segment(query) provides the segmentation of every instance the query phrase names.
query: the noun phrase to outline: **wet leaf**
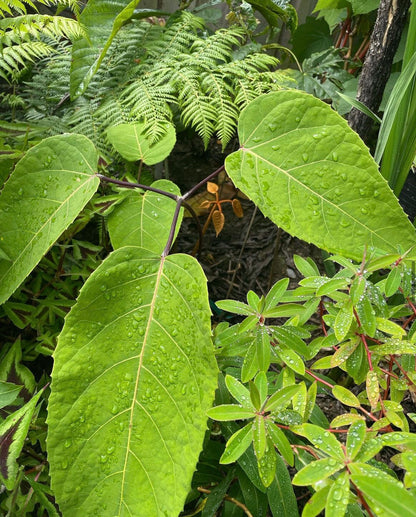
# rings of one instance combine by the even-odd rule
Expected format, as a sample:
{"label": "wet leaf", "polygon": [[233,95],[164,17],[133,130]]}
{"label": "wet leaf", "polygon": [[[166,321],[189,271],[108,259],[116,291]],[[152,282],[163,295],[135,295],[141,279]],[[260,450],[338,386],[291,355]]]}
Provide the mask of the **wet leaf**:
{"label": "wet leaf", "polygon": [[220,459],[220,463],[224,464],[228,464],[237,461],[240,457],[247,449],[252,442],[252,424],[251,422],[245,426],[241,429],[232,435],[228,441],[227,440],[226,448]]}
{"label": "wet leaf", "polygon": [[342,472],[331,486],[328,495],[325,507],[325,517],[344,517],[346,512],[349,500],[349,495],[350,487],[348,473],[346,472]]}
{"label": "wet leaf", "polygon": [[326,458],[319,460],[313,461],[297,472],[292,481],[294,485],[310,485],[325,479],[336,472],[344,468],[344,465],[332,458]]}
{"label": "wet leaf", "polygon": [[99,184],[99,179],[95,176],[98,159],[97,153],[91,141],[82,135],[68,134],[46,138],[30,149],[17,165],[0,194],[0,226],[2,230],[0,238],[0,246],[11,260],[0,260],[0,304],[6,301],[37,264],[52,245],[77,216],[94,194]]}
{"label": "wet leaf", "polygon": [[52,487],[62,512],[73,517],[96,514],[105,517],[123,513],[137,516],[176,515],[182,510],[207,427],[206,413],[212,402],[217,382],[217,369],[210,334],[210,312],[205,276],[196,260],[187,255],[173,255],[163,258],[142,248],[126,247],[113,252],[89,278],[82,289],[76,304],[68,315],[56,349],[48,417],[48,455],[51,469]]}
{"label": "wet leaf", "polygon": [[357,397],[349,390],[339,385],[335,385],[332,391],[335,398],[339,400],[342,403],[348,406],[353,407],[360,407],[360,403]]}
{"label": "wet leaf", "polygon": [[348,432],[347,437],[347,441],[346,445],[347,453],[348,457],[352,460],[354,459],[360,450],[364,442],[366,435],[366,431],[367,431],[365,422],[361,420],[352,423]]}
{"label": "wet leaf", "polygon": [[174,126],[167,122],[164,124],[165,132],[156,142],[151,142],[149,138],[145,123],[133,122],[135,123],[125,123],[110,127],[106,131],[108,139],[119,154],[126,160],[131,162],[140,161],[148,165],[153,165],[162,161],[171,153],[176,141],[176,135]]}
{"label": "wet leaf", "polygon": [[360,261],[365,248],[372,247],[379,252],[397,252],[398,245],[406,250],[412,247],[415,241],[415,230],[398,203],[396,198],[380,175],[377,165],[362,141],[348,126],[347,122],[326,104],[311,96],[299,91],[280,91],[258,97],[241,114],[238,126],[240,149],[226,158],[226,169],[234,184],[253,200],[266,216],[289,233],[329,251]]}
{"label": "wet leaf", "polygon": [[372,408],[372,409],[376,407],[380,396],[379,385],[377,374],[374,370],[369,370],[367,374],[366,381],[366,390],[368,399]]}
{"label": "wet leaf", "polygon": [[[176,207],[175,201],[158,193],[147,191],[144,195],[137,191],[130,191],[125,195],[125,199],[116,205],[108,217],[108,228],[112,246],[116,249],[126,246],[140,246],[156,253],[161,254],[167,242],[173,217]],[[179,188],[169,180],[158,180],[150,186],[172,193],[180,196]],[[183,209],[181,209],[175,233],[175,237],[179,230],[183,215]]]}

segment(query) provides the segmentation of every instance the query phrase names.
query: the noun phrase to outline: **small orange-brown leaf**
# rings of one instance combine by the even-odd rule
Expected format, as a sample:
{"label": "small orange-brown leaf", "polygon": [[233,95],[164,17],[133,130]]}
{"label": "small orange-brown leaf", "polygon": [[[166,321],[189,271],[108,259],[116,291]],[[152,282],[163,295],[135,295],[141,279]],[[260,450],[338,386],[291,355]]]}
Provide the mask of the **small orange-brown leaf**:
{"label": "small orange-brown leaf", "polygon": [[214,194],[218,192],[218,185],[214,183],[210,182],[207,182],[207,189],[209,193]]}
{"label": "small orange-brown leaf", "polygon": [[219,234],[222,230],[224,226],[225,220],[224,214],[218,210],[215,210],[212,215],[212,220],[217,237]]}
{"label": "small orange-brown leaf", "polygon": [[235,215],[240,218],[244,216],[243,211],[240,201],[237,199],[233,199],[232,202],[232,207]]}
{"label": "small orange-brown leaf", "polygon": [[199,206],[199,208],[204,209],[206,209],[210,207],[211,203],[210,201],[206,200],[204,200]]}

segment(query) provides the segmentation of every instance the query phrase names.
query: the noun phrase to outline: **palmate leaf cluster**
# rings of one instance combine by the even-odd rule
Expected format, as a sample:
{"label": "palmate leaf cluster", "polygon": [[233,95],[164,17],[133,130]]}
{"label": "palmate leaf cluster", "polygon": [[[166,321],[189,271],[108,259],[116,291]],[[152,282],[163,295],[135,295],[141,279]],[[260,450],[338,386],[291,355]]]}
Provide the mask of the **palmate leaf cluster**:
{"label": "palmate leaf cluster", "polygon": [[[62,38],[74,38],[82,35],[82,30],[77,21],[61,16],[55,16],[47,14],[38,14],[36,6],[30,1],[24,2],[37,14],[27,14],[25,4],[17,0],[9,1],[0,1],[0,76],[7,80],[15,78],[21,70],[25,68],[28,64],[38,59],[53,53],[57,43]],[[76,8],[77,3],[72,0],[67,1],[55,0],[49,2],[43,1],[39,4],[44,4],[48,6]]]}
{"label": "palmate leaf cluster", "polygon": [[262,52],[259,45],[247,45],[243,30],[236,26],[207,34],[203,20],[186,11],[172,16],[164,26],[149,20],[133,21],[119,32],[101,67],[92,79],[85,94],[72,101],[61,102],[69,92],[71,49],[69,45],[61,48],[59,54],[46,59],[39,65],[27,87],[20,93],[26,102],[26,120],[41,120],[49,135],[69,131],[85,134],[95,143],[103,156],[108,156],[109,150],[104,131],[110,126],[133,121],[144,121],[150,141],[156,142],[164,133],[167,121],[172,121],[179,127],[193,127],[207,145],[211,137],[216,133],[224,148],[234,134],[239,113],[249,102],[262,93],[280,88],[288,80],[284,74],[273,70],[278,63],[277,59]]}

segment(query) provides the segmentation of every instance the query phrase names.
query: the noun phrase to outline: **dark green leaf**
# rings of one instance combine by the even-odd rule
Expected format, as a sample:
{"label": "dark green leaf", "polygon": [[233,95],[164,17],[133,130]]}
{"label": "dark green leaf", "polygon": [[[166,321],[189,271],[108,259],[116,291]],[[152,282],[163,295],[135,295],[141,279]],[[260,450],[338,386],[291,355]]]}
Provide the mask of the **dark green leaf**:
{"label": "dark green leaf", "polygon": [[298,517],[298,507],[296,498],[293,489],[288,471],[281,457],[277,455],[276,458],[276,468],[275,477],[272,483],[267,490],[267,495],[269,502],[271,512],[274,517]]}

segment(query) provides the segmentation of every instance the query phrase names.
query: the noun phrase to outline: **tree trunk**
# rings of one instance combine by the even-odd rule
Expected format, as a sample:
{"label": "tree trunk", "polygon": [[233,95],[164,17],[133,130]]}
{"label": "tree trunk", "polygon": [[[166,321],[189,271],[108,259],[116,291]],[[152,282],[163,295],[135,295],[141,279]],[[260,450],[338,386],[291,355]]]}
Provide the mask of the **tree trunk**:
{"label": "tree trunk", "polygon": [[[357,99],[363,103],[374,112],[378,111],[382,98],[385,86],[389,77],[393,59],[399,44],[402,32],[406,22],[407,13],[410,5],[410,0],[381,0],[368,51],[364,63],[358,86]],[[349,125],[366,141],[374,121],[354,107],[349,114]]]}

